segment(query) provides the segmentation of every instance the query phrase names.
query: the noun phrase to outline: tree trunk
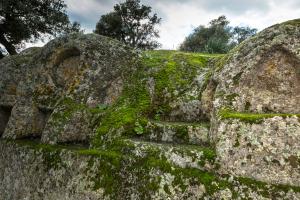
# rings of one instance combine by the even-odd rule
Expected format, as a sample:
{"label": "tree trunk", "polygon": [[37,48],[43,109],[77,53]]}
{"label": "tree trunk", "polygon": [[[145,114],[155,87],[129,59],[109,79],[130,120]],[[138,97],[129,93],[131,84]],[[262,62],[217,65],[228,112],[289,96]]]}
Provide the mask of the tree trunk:
{"label": "tree trunk", "polygon": [[0,34],[0,42],[5,48],[10,55],[14,55],[17,54],[15,47],[7,40],[3,34]]}

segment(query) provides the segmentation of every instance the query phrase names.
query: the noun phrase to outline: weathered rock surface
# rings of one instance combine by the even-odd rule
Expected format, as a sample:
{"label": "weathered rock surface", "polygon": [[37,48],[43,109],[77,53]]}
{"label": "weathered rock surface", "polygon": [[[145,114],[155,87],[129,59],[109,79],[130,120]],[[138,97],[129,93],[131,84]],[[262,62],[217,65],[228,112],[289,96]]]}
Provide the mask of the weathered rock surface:
{"label": "weathered rock surface", "polygon": [[149,121],[146,127],[145,126],[145,131],[149,133],[146,135],[145,139],[152,141],[172,143],[187,144],[194,144],[203,145],[208,144],[209,123],[197,123],[169,122],[153,121]]}
{"label": "weathered rock surface", "polygon": [[300,199],[300,91],[300,20],[294,20],[270,27],[244,42],[227,55],[214,55],[187,53],[174,51],[148,51],[140,53],[134,51],[117,41],[94,34],[83,35],[77,34],[55,39],[43,47],[29,49],[18,55],[5,58],[0,61],[0,160],[0,199],[18,200],[23,199],[44,200],[71,199],[248,199]]}
{"label": "weathered rock surface", "polygon": [[[120,154],[110,151],[88,150],[79,147],[44,145],[26,141],[0,141],[1,160],[0,165],[0,174],[1,182],[0,186],[1,198],[6,199],[21,199],[70,200],[89,199],[93,200],[104,199],[174,199],[178,200],[185,199],[233,199],[238,198],[261,199],[300,199],[299,189],[291,187],[279,186],[254,181],[250,179],[235,177],[221,177],[193,167],[196,163],[190,161],[174,148],[161,146],[155,147],[165,149],[161,153],[153,151],[153,146],[148,143],[129,144],[132,150],[130,156],[124,152]],[[202,149],[194,150],[195,161],[205,162],[213,158]],[[174,165],[163,159],[163,155],[169,155]]]}
{"label": "weathered rock surface", "polygon": [[230,106],[235,110],[239,112],[274,113],[300,113],[299,105],[300,99],[300,86],[299,61],[300,57],[299,52],[300,44],[299,40],[300,32],[299,21],[295,20],[288,22],[273,26],[259,33],[242,44],[223,59],[224,64],[219,72],[214,75],[218,83],[216,93],[220,96],[215,105],[217,109],[223,106]]}
{"label": "weathered rock surface", "polygon": [[300,132],[300,125],[299,118],[294,116],[285,118],[280,117],[276,117],[265,119],[260,124],[245,123],[237,119],[223,120],[220,123],[218,131],[219,136],[217,146],[218,155],[220,159],[223,172],[243,176],[252,177],[258,180],[266,181],[272,183],[283,184],[300,185],[299,162],[299,147],[298,140]]}
{"label": "weathered rock surface", "polygon": [[217,84],[213,104],[213,127],[210,133],[212,138],[215,142],[218,155],[220,159],[222,172],[229,172],[234,175],[252,177],[262,181],[300,186],[299,178],[300,174],[299,158],[300,146],[300,125],[299,121],[300,105],[300,51],[300,20],[295,20],[273,26],[261,32],[254,37],[246,41],[224,58],[225,63],[214,76],[214,80]]}
{"label": "weathered rock surface", "polygon": [[135,56],[133,52],[125,46],[111,39],[100,36],[90,34],[88,35],[72,35],[68,37],[64,37],[54,40],[49,43],[39,51],[35,50],[35,54],[31,56],[30,52],[25,55],[20,55],[5,59],[2,68],[4,77],[1,81],[4,95],[1,95],[0,105],[4,106],[8,105],[12,109],[10,119],[3,135],[4,138],[19,138],[40,137],[43,142],[49,143],[87,141],[93,133],[91,124],[94,116],[91,110],[103,105],[107,106],[111,104],[120,96],[123,86],[123,82],[130,72],[132,73],[135,69]]}

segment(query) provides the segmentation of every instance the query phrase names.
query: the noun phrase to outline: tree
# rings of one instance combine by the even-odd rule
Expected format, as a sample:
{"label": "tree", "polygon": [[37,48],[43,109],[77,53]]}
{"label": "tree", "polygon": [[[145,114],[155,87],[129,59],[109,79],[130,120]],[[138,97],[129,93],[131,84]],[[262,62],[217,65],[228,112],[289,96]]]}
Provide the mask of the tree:
{"label": "tree", "polygon": [[210,22],[208,27],[201,25],[195,29],[194,29],[193,33],[190,34],[180,46],[180,50],[187,51],[199,52],[216,53],[224,53],[228,51],[228,45],[231,35],[230,31],[230,27],[228,26],[229,22],[226,18],[225,16],[220,16],[219,18],[215,19]]}
{"label": "tree", "polygon": [[121,41],[126,42],[125,39],[125,34],[122,27],[122,19],[120,15],[119,15],[115,12],[111,12],[109,13],[101,16],[101,18],[97,24],[96,27],[95,33],[103,35],[114,38]]}
{"label": "tree", "polygon": [[66,6],[62,0],[4,0],[0,12],[0,43],[2,47],[0,50],[0,56],[4,57],[3,56],[3,52],[6,51],[10,54],[16,54],[18,49],[22,43],[36,40],[41,38],[44,34],[53,35],[57,35],[57,34],[70,32],[72,30],[78,30],[78,22],[71,24],[68,17],[66,13]]}
{"label": "tree", "polygon": [[156,25],[160,24],[161,18],[158,18],[157,14],[151,14],[152,10],[150,6],[141,5],[139,0],[126,0],[124,3],[116,4],[113,11],[105,15],[102,15],[96,26],[94,32],[98,34],[103,35],[114,38],[128,45],[136,48],[145,49],[153,49],[158,47],[160,44],[152,39],[160,37],[156,29]]}
{"label": "tree", "polygon": [[193,32],[189,36],[185,38],[184,42],[180,46],[180,50],[185,51],[199,52],[214,53],[225,53],[244,40],[249,37],[256,33],[256,29],[252,29],[248,27],[234,27],[229,26],[229,22],[225,16],[221,16],[209,22],[209,26],[207,27],[200,25],[199,27],[195,28]]}
{"label": "tree", "polygon": [[212,20],[209,24],[210,26],[206,29],[208,29],[208,35],[206,44],[205,48],[205,52],[212,53],[224,53],[228,51],[230,47],[229,42],[230,44],[231,32],[231,27],[229,26],[229,22],[226,18],[225,16],[221,16],[216,19]]}
{"label": "tree", "polygon": [[238,27],[234,27],[233,31],[233,35],[234,39],[238,44],[240,43],[249,37],[255,34],[256,34],[257,30],[258,29],[252,28],[248,27],[250,26],[244,27],[240,27],[236,26]]}

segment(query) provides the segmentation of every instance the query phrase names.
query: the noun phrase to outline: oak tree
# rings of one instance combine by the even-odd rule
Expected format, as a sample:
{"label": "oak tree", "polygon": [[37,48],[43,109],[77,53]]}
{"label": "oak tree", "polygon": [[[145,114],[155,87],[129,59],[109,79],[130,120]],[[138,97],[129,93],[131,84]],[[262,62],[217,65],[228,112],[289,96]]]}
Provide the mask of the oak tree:
{"label": "oak tree", "polygon": [[118,4],[114,5],[114,10],[108,14],[102,15],[96,26],[95,33],[106,36],[114,38],[128,45],[136,48],[145,49],[153,49],[158,47],[159,43],[153,39],[159,37],[158,31],[155,26],[160,23],[161,19],[156,14],[152,14],[152,8],[149,6],[141,5],[140,0],[126,0],[125,2]]}

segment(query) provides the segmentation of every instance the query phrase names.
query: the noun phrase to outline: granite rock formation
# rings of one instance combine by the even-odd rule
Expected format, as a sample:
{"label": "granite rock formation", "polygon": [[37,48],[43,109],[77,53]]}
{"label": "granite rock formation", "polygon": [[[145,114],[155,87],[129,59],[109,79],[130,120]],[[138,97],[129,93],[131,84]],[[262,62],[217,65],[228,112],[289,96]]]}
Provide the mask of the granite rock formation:
{"label": "granite rock formation", "polygon": [[55,39],[43,47],[27,49],[18,55],[6,57],[0,61],[0,199],[18,200],[23,199],[44,200],[103,199],[259,199],[300,199],[300,141],[300,20],[292,20],[266,29],[241,44],[226,55],[201,54],[159,50],[155,51],[138,52],[110,38],[93,34],[75,34]]}
{"label": "granite rock formation", "polygon": [[221,163],[223,170],[235,175],[251,177],[262,181],[300,186],[299,177],[299,161],[300,143],[298,139],[300,135],[299,109],[300,95],[300,56],[299,52],[300,46],[300,29],[298,21],[293,21],[273,26],[263,31],[239,46],[236,50],[230,53],[226,59],[228,59],[219,71],[214,74],[214,80],[217,84],[214,97],[214,113],[219,113],[218,117],[214,116],[214,131],[211,132],[211,136],[216,143],[216,147]]}
{"label": "granite rock formation", "polygon": [[3,75],[1,95],[0,105],[4,107],[4,118],[5,116],[5,110],[10,110],[10,118],[7,124],[7,128],[2,130],[3,138],[19,139],[22,138],[40,138],[42,142],[54,144],[61,142],[87,142],[93,132],[91,124],[94,118],[98,116],[93,115],[92,110],[97,108],[97,106],[107,106],[113,103],[121,94],[123,85],[124,78],[128,76],[134,68],[135,57],[129,48],[116,42],[116,41],[90,34],[91,35],[75,35],[67,37],[63,37],[49,42],[46,46],[39,50],[34,49],[35,54],[31,55],[31,49],[24,57],[23,54],[6,58],[2,62],[1,70]]}

